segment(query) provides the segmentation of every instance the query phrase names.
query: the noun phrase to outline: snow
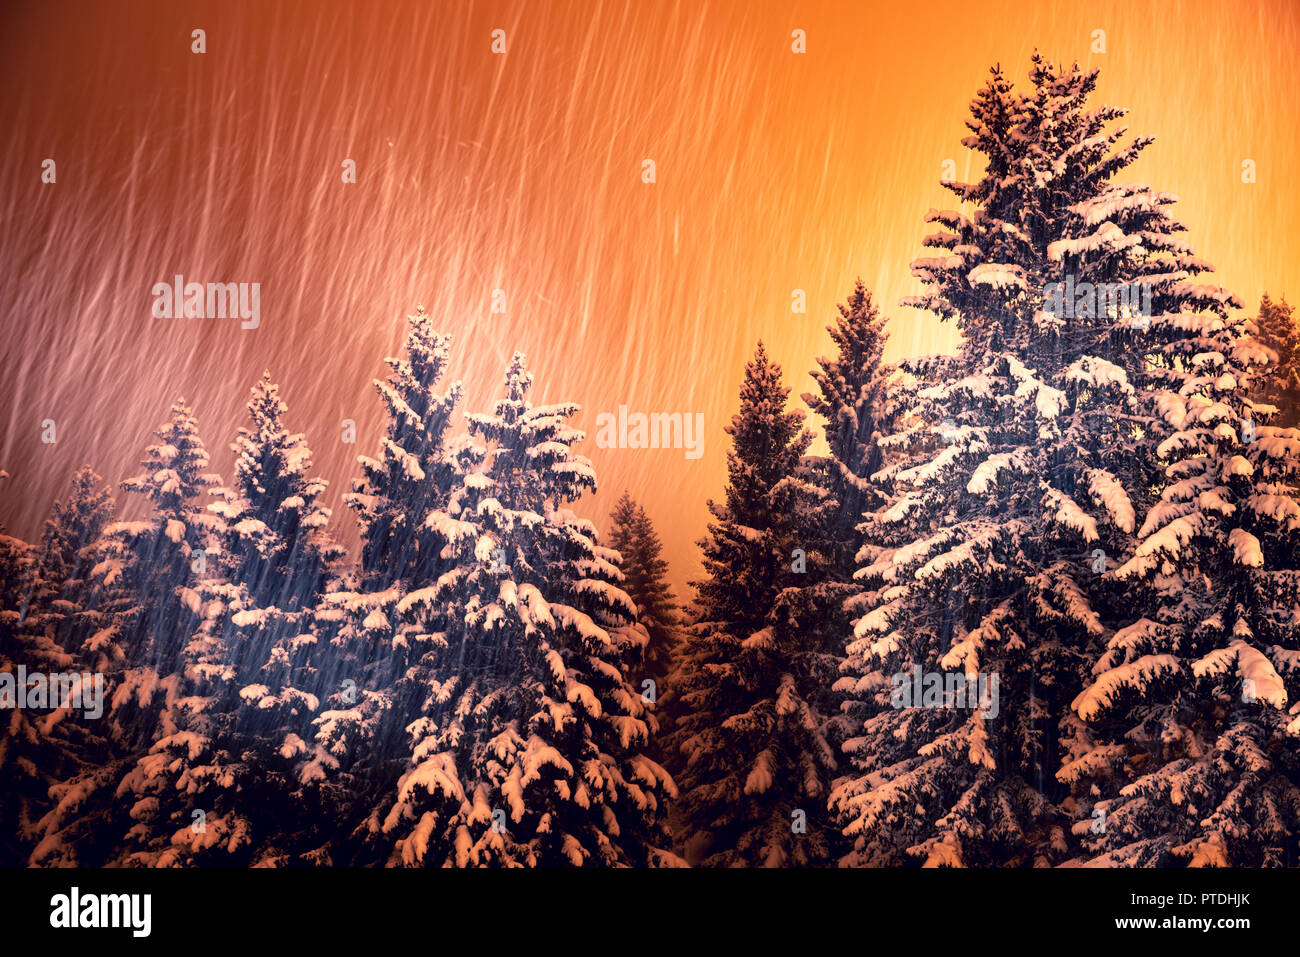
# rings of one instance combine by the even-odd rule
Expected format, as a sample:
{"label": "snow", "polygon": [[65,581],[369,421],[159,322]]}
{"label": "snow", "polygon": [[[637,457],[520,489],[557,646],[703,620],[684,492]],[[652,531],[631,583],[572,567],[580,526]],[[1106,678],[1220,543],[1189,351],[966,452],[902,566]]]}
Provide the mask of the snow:
{"label": "snow", "polygon": [[915,580],[926,581],[951,575],[964,569],[979,567],[982,562],[986,561],[988,552],[1000,535],[996,528],[985,531],[949,550],[931,559],[914,573]]}
{"label": "snow", "polygon": [[961,456],[967,452],[977,452],[985,450],[987,446],[977,440],[965,448],[954,445],[946,448],[929,461],[899,473],[898,477],[900,481],[910,483],[919,488],[939,482],[946,471],[955,465]]}
{"label": "snow", "polygon": [[746,778],[743,789],[745,794],[752,795],[760,795],[766,793],[773,784],[776,770],[774,756],[770,750],[764,749],[756,758]]}
{"label": "snow", "polygon": [[[1027,285],[1022,267],[1012,264],[1002,264],[987,263],[976,266],[968,272],[967,279],[974,286],[988,286],[1000,289],[1026,289]],[[957,259],[957,265],[952,268],[960,268],[963,260]]]}
{"label": "snow", "polygon": [[[454,545],[463,540],[474,538],[479,531],[473,523],[457,520],[441,510],[434,510],[427,515],[423,523],[424,527],[434,531],[450,545]],[[449,553],[443,557],[452,557]]]}
{"label": "snow", "polygon": [[413,481],[419,482],[425,479],[425,473],[417,457],[411,454],[390,439],[386,438],[381,441],[389,458],[396,462],[406,477]]}
{"label": "snow", "polygon": [[1242,455],[1232,455],[1224,465],[1221,474],[1223,480],[1228,480],[1235,476],[1249,477],[1254,474],[1254,465]]}
{"label": "snow", "polygon": [[1086,543],[1097,541],[1099,537],[1096,519],[1084,512],[1073,499],[1056,489],[1048,489],[1043,498],[1043,504],[1050,511],[1054,510],[1053,519],[1058,523],[1078,532]]}
{"label": "snow", "polygon": [[1116,364],[1101,358],[1090,356],[1084,356],[1074,362],[1065,372],[1065,378],[1069,381],[1101,389],[1114,387],[1124,394],[1133,394],[1134,390],[1129,382],[1127,372]]}
{"label": "snow", "polygon": [[465,801],[465,794],[457,773],[453,755],[442,753],[428,758],[402,777],[398,784],[398,801],[403,804],[411,800],[413,791],[418,787],[431,796],[444,795],[454,801],[461,802]]}
{"label": "snow", "polygon": [[1089,469],[1086,473],[1089,489],[1095,501],[1104,507],[1118,529],[1127,533],[1133,533],[1135,526],[1136,518],[1133,505],[1121,482],[1111,473],[1102,469]]}
{"label": "snow", "polygon": [[1143,656],[1134,661],[1116,667],[1102,674],[1095,682],[1072,701],[1071,707],[1085,722],[1097,719],[1112,708],[1118,701],[1121,694],[1127,690],[1142,692],[1155,680],[1181,671],[1181,665],[1175,657],[1169,654],[1153,654]]}
{"label": "snow", "polygon": [[109,525],[105,530],[106,536],[118,536],[128,538],[138,538],[154,530],[154,524],[149,521],[132,521],[130,522],[119,522]]}
{"label": "snow", "polygon": [[1224,675],[1235,662],[1238,676],[1243,680],[1242,688],[1233,690],[1239,695],[1248,691],[1250,697],[1280,710],[1286,707],[1288,697],[1284,683],[1267,657],[1245,641],[1235,639],[1225,648],[1216,649],[1192,664],[1192,672],[1198,677]]}
{"label": "snow", "polygon": [[1233,528],[1229,534],[1229,545],[1232,549],[1234,561],[1239,565],[1247,567],[1263,567],[1264,560],[1260,540],[1250,533],[1240,528]]}
{"label": "snow", "polygon": [[1300,528],[1300,505],[1292,496],[1271,491],[1267,486],[1263,490],[1251,495],[1246,501],[1247,507],[1257,516],[1271,520],[1288,532]]}
{"label": "snow", "polygon": [[1073,207],[1079,213],[1087,226],[1091,227],[1115,218],[1120,212],[1150,212],[1163,205],[1177,203],[1179,198],[1174,194],[1149,191],[1149,187],[1141,185],[1112,185],[1097,197]]}
{"label": "snow", "polygon": [[1047,253],[1049,261],[1060,262],[1067,255],[1074,255],[1090,253],[1100,249],[1118,250],[1140,244],[1140,238],[1126,236],[1123,230],[1113,222],[1102,222],[1095,232],[1088,236],[1054,241],[1048,244]]}
{"label": "snow", "polygon": [[1064,392],[1048,385],[1040,380],[1034,370],[1030,369],[1013,356],[1007,356],[1007,362],[1010,373],[1015,380],[1020,383],[1015,394],[1019,397],[1034,396],[1036,409],[1039,415],[1046,419],[1054,419],[1066,408],[1066,397]]}

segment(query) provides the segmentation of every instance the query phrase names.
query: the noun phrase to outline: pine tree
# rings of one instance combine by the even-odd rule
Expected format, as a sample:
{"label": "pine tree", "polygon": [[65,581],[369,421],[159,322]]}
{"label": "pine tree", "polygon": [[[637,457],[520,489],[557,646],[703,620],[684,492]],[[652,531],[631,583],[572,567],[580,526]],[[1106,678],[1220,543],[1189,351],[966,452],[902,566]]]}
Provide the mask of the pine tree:
{"label": "pine tree", "polygon": [[363,474],[344,498],[356,515],[362,543],[359,573],[338,578],[323,597],[315,616],[328,643],[327,667],[318,675],[322,698],[312,737],[302,741],[299,774],[304,787],[333,793],[339,817],[358,826],[335,850],[344,859],[371,860],[382,837],[376,807],[390,794],[407,758],[403,728],[420,713],[424,699],[403,676],[427,654],[433,637],[403,623],[398,605],[408,593],[435,584],[456,567],[451,552],[444,552],[444,531],[435,523],[447,510],[465,469],[472,465],[472,451],[449,428],[464,391],[460,381],[441,386],[449,363],[451,337],[434,330],[431,318],[420,309],[409,319],[404,358],[387,358],[391,376],[374,384],[389,414],[378,458],[358,457]]}
{"label": "pine tree", "polygon": [[[1097,73],[1055,68],[1035,54],[1029,93],[1017,95],[997,68],[974,102],[966,145],[987,157],[985,174],[977,184],[944,184],[975,210],[933,212],[926,217],[948,229],[924,240],[944,255],[917,260],[912,269],[929,291],[906,302],[956,320],[965,338],[958,355],[906,362],[917,383],[900,430],[882,440],[898,456],[883,475],[891,487],[887,503],[864,523],[868,542],[878,549],[859,574],[873,601],[856,626],[842,690],[853,695],[848,710],[862,722],[860,734],[846,743],[857,772],[839,786],[832,803],[856,844],[855,862],[951,864],[1052,863],[1067,855],[1065,792],[1055,773],[1081,734],[1069,706],[1081,688],[1084,663],[1121,625],[1132,595],[1104,571],[1134,549],[1135,517],[1152,502],[1153,420],[1142,398],[1152,354],[1194,316],[1223,316],[1236,300],[1216,287],[1188,281],[1209,268],[1176,234],[1184,229],[1166,210],[1173,196],[1111,182],[1152,140],[1142,137],[1117,147],[1125,131],[1108,129],[1124,110],[1086,107]],[[914,684],[934,678],[949,692],[912,701]]]}
{"label": "pine tree", "polygon": [[286,751],[297,753],[319,702],[312,690],[321,655],[312,614],[341,551],[324,531],[331,513],[318,502],[327,484],[310,476],[311,454],[302,435],[289,433],[281,422],[286,408],[268,374],[253,388],[249,409],[254,428],[241,430],[234,444],[235,472],[232,487],[215,490],[219,501],[208,507],[217,520],[212,527],[212,576],[181,592],[201,620],[184,651],[176,709],[164,717],[163,732],[118,789],[135,797],[133,838],[144,850],[130,860],[160,865],[221,859],[246,860],[251,853],[269,854],[285,829],[284,820],[301,796]]}
{"label": "pine tree", "polygon": [[195,625],[195,611],[181,593],[207,573],[208,552],[212,550],[211,529],[213,524],[199,499],[221,483],[219,476],[206,472],[211,460],[200,438],[196,419],[183,398],[172,405],[171,418],[156,431],[157,442],[146,449],[141,474],[121,482],[124,490],[147,497],[154,510],[147,520],[115,523],[104,531],[117,545],[99,570],[109,585],[120,576],[126,577],[138,606],[124,617],[118,631],[132,661],[155,671],[159,676],[169,674]]}
{"label": "pine tree", "polygon": [[1141,396],[1159,463],[1146,478],[1160,493],[1138,530],[1135,550],[1114,573],[1138,611],[1111,635],[1090,668],[1090,682],[1072,704],[1082,727],[1060,775],[1078,800],[1076,832],[1095,862],[1112,866],[1294,866],[1300,858],[1300,765],[1295,756],[1297,697],[1300,692],[1300,626],[1295,611],[1300,604],[1300,431],[1266,424],[1278,410],[1254,399],[1274,376],[1271,352],[1249,337],[1249,322],[1220,312],[1187,312],[1168,317]]}
{"label": "pine tree", "polygon": [[201,617],[195,586],[212,572],[207,561],[214,551],[213,517],[204,512],[200,498],[221,480],[207,471],[209,458],[188,405],[181,398],[172,406],[170,418],[155,432],[157,442],[147,447],[139,475],[122,482],[123,489],[146,496],[154,507],[147,519],[107,525],[96,551],[99,561],[92,570],[101,628],[82,644],[81,655],[106,674],[106,699],[111,702],[101,725],[102,750],[95,760],[50,788],[52,807],[39,823],[40,837],[29,862],[49,866],[99,866],[131,853],[118,839],[134,825],[144,830],[152,809],[148,801],[120,802],[115,792],[155,741],[178,732],[177,716],[194,703],[185,696],[182,673],[187,659],[186,647]]}
{"label": "pine tree", "polygon": [[91,607],[95,589],[91,573],[98,561],[101,533],[112,519],[115,507],[108,488],[101,485],[101,478],[87,464],[75,473],[68,498],[55,502],[43,529],[39,562],[40,589],[33,602],[41,609],[57,643],[68,651],[75,651],[99,620],[97,609]]}
{"label": "pine tree", "polygon": [[[81,641],[93,627],[97,612],[93,606],[89,572],[96,559],[98,536],[113,511],[107,490],[98,486],[99,478],[88,466],[75,473],[70,497],[56,502],[45,524],[39,549],[8,538],[0,546],[0,575],[5,583],[5,595],[12,594],[19,600],[7,599],[0,607],[16,606],[14,619],[0,622],[0,669],[16,677],[20,664],[30,674],[88,675],[88,667],[79,654]],[[39,822],[51,808],[49,789],[101,757],[105,746],[88,718],[47,696],[47,707],[13,708],[0,730],[0,790],[7,796],[0,814],[0,830],[4,835],[0,858],[14,865],[24,864],[40,834]],[[92,710],[93,683],[79,680],[84,708]]]}
{"label": "pine tree", "polygon": [[838,306],[839,317],[827,330],[836,349],[834,358],[819,357],[817,370],[811,374],[819,389],[816,393],[804,393],[803,400],[824,422],[823,432],[829,448],[828,463],[830,472],[827,490],[836,503],[832,524],[836,546],[836,568],[851,577],[860,541],[856,530],[865,511],[880,506],[880,494],[871,481],[884,462],[879,440],[887,432],[893,410],[890,398],[894,370],[883,361],[886,319],[880,315],[862,281],[858,280],[847,302]]}
{"label": "pine tree", "polygon": [[637,622],[647,631],[647,641],[643,664],[640,669],[641,681],[652,680],[656,698],[664,688],[674,654],[680,642],[680,612],[670,585],[666,580],[669,567],[662,555],[662,543],[646,511],[625,490],[611,513],[610,546],[622,556],[620,567],[623,574],[622,586],[637,608]]}
{"label": "pine tree", "polygon": [[[870,605],[871,597],[854,578],[859,562],[870,564],[876,553],[863,537],[861,525],[864,514],[884,506],[886,499],[877,475],[887,461],[880,439],[890,432],[899,408],[893,397],[902,387],[892,367],[884,363],[885,323],[860,279],[847,301],[839,306],[836,322],[826,328],[836,349],[833,358],[820,357],[812,376],[818,387],[816,393],[804,393],[803,400],[821,420],[829,454],[815,461],[814,479],[827,493],[829,510],[821,548],[827,555],[826,578],[806,593],[811,604],[807,616],[824,633],[823,644],[834,653],[835,673],[842,668],[852,622]],[[853,726],[851,718],[835,717],[827,720],[827,742],[838,752]],[[829,716],[842,710],[841,696],[829,687],[816,703],[820,712]],[[836,853],[846,850],[837,838]]]}
{"label": "pine tree", "polygon": [[1270,366],[1268,372],[1260,377],[1260,384],[1255,397],[1259,402],[1277,405],[1281,414],[1271,421],[1274,426],[1295,427],[1300,424],[1300,327],[1293,315],[1293,309],[1284,299],[1275,303],[1266,293],[1262,299],[1256,323],[1258,340],[1277,355],[1277,361]]}
{"label": "pine tree", "polygon": [[392,862],[410,866],[611,866],[659,862],[664,800],[676,794],[668,774],[640,751],[656,732],[653,709],[634,688],[627,668],[644,654],[645,632],[635,627],[633,602],[618,586],[617,554],[597,543],[595,528],[566,507],[596,484],[589,462],[571,450],[583,436],[565,423],[578,409],[572,405],[532,406],[527,397],[533,379],[516,353],[507,374],[505,396],[490,415],[469,415],[469,431],[480,443],[447,509],[428,513],[424,526],[436,531],[455,566],[429,586],[408,593],[399,606],[407,633],[419,635],[428,655],[408,674],[407,685],[422,692],[423,714],[410,724],[411,759],[381,829],[396,841]]}
{"label": "pine tree", "polygon": [[33,630],[27,615],[36,586],[38,563],[35,549],[29,543],[0,533],[0,680],[13,683],[12,689],[0,685],[0,782],[5,798],[0,803],[0,862],[13,867],[24,862],[35,836],[35,825],[46,808],[46,793],[58,768],[49,766],[60,758],[46,735],[40,714],[17,706],[20,666],[31,672],[59,671],[63,658],[56,643],[41,630]]}
{"label": "pine tree", "polygon": [[4,534],[0,527],[0,627],[0,635],[10,640],[24,631],[27,610],[30,605],[36,574],[36,560],[33,547],[25,541]]}
{"label": "pine tree", "polygon": [[444,570],[435,533],[418,520],[449,497],[458,469],[457,448],[447,437],[450,420],[464,392],[458,381],[441,393],[436,391],[448,364],[451,337],[434,331],[431,318],[421,310],[409,318],[410,328],[405,341],[406,358],[386,358],[392,373],[386,382],[374,381],[390,417],[378,458],[359,457],[364,477],[356,481],[345,501],[355,510],[362,538],[361,583],[365,592],[381,592],[397,582],[429,582]]}
{"label": "pine tree", "polygon": [[683,766],[679,776],[688,858],[710,866],[775,866],[825,863],[832,855],[824,808],[835,761],[816,704],[829,682],[826,639],[806,601],[808,583],[823,580],[826,561],[816,549],[824,536],[828,506],[825,494],[814,485],[802,459],[813,437],[802,425],[803,412],[786,409],[789,390],[781,384],[781,371],[760,343],[745,370],[739,412],[725,430],[732,437],[725,502],[708,504],[714,518],[701,545],[706,578],[695,585],[698,596],[674,685],[676,723],[672,742]]}
{"label": "pine tree", "polygon": [[329,483],[311,475],[311,454],[302,434],[290,434],[280,420],[286,409],[267,373],[255,388],[249,407],[255,429],[241,432],[236,444],[236,485],[224,504],[209,507],[221,515],[232,537],[225,549],[231,560],[226,579],[240,589],[238,604],[232,606],[225,644],[239,649],[235,660],[242,660],[240,685],[231,733],[249,762],[240,802],[250,810],[259,863],[313,860],[336,803],[325,800],[311,775],[303,775],[321,701],[339,686],[331,651],[317,618],[323,597],[334,587],[346,553],[327,533],[331,510],[320,503]]}

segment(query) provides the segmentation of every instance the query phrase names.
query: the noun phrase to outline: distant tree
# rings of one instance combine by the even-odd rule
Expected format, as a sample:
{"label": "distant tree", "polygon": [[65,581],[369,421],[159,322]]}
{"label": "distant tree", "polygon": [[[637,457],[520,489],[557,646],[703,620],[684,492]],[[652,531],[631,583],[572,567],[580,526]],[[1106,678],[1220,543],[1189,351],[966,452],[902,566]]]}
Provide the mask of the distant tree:
{"label": "distant tree", "polygon": [[1292,307],[1283,299],[1275,303],[1266,293],[1262,299],[1256,323],[1258,340],[1277,355],[1277,362],[1270,365],[1268,372],[1261,378],[1256,399],[1279,406],[1280,414],[1272,421],[1275,426],[1294,427],[1300,424],[1300,325],[1294,316]]}
{"label": "distant tree", "polygon": [[56,502],[44,527],[39,552],[37,593],[33,599],[57,643],[68,651],[78,651],[82,641],[91,634],[100,620],[98,610],[92,606],[95,591],[92,573],[101,556],[101,534],[113,517],[114,505],[109,489],[89,466],[84,466],[75,473],[68,498]]}
{"label": "distant tree", "polygon": [[811,374],[818,387],[816,393],[805,393],[803,398],[813,413],[821,418],[828,447],[829,477],[827,488],[835,503],[831,526],[835,539],[836,568],[851,578],[857,551],[861,544],[857,529],[865,511],[881,505],[881,492],[871,478],[884,464],[880,439],[889,432],[892,417],[897,413],[890,396],[895,386],[895,370],[883,361],[883,350],[888,337],[885,326],[887,320],[879,314],[865,285],[858,279],[848,301],[838,306],[839,317],[827,330],[835,347],[835,356],[818,358],[818,369]]}
{"label": "distant tree", "polygon": [[205,512],[199,498],[221,482],[219,477],[205,471],[210,463],[193,414],[183,399],[178,400],[143,457],[140,474],[121,483],[125,490],[146,496],[154,508],[145,520],[108,524],[96,549],[98,561],[93,570],[98,630],[79,649],[87,662],[106,672],[106,712],[98,727],[100,753],[49,789],[52,806],[39,823],[40,838],[29,862],[47,866],[101,866],[126,853],[120,837],[150,812],[150,804],[127,804],[116,797],[117,786],[159,737],[176,732],[176,716],[192,703],[185,697],[181,673],[188,658],[187,645],[201,617],[195,586],[214,573],[208,557],[216,552],[212,535],[215,518]]}
{"label": "distant tree", "polygon": [[746,369],[740,395],[740,410],[726,430],[732,436],[725,501],[708,505],[714,518],[701,545],[706,577],[695,585],[698,597],[682,649],[680,669],[673,682],[674,734],[688,860],[711,866],[771,866],[825,864],[833,858],[834,832],[827,827],[826,802],[835,763],[817,704],[833,676],[834,650],[808,605],[807,588],[825,579],[826,561],[821,550],[829,506],[826,493],[815,485],[803,459],[813,436],[802,427],[803,412],[786,408],[789,391],[781,382],[781,371],[760,343]]}
{"label": "distant tree", "polygon": [[622,586],[637,607],[637,622],[646,629],[648,641],[638,683],[649,680],[654,682],[656,697],[664,688],[674,654],[680,642],[681,614],[667,577],[669,565],[662,555],[662,543],[647,513],[625,490],[611,513],[610,546],[621,554]]}

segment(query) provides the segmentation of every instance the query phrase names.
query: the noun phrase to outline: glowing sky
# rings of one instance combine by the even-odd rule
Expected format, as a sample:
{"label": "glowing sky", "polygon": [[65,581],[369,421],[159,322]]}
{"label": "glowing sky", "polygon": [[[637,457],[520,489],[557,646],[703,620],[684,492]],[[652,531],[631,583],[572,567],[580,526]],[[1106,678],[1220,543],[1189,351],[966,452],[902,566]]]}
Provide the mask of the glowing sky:
{"label": "glowing sky", "polygon": [[[1253,311],[1264,290],[1296,299],[1300,284],[1300,195],[1294,187],[1300,94],[1300,3],[1274,2],[691,4],[582,3],[8,3],[0,14],[0,131],[2,373],[0,391],[0,522],[30,538],[78,465],[87,461],[113,482],[129,474],[177,394],[193,404],[218,471],[229,473],[231,440],[253,382],[269,368],[289,406],[289,427],[305,432],[335,502],[356,474],[355,455],[373,454],[383,413],[370,384],[400,345],[406,315],[421,303],[456,340],[452,374],[466,380],[470,409],[489,409],[512,349],[528,353],[538,401],[577,401],[602,490],[583,510],[600,521],[624,486],[643,501],[664,536],[678,589],[694,571],[707,498],[720,496],[725,475],[725,423],[734,411],[744,362],[761,336],[798,394],[809,389],[812,360],[830,345],[823,327],[860,274],[893,318],[890,357],[951,349],[952,330],[896,302],[917,288],[907,265],[920,251],[927,208],[952,204],[938,183],[945,159],[967,174],[963,121],[970,99],[994,61],[1023,83],[1032,50],[1102,69],[1098,101],[1128,106],[1130,130],[1158,137],[1126,178],[1177,194],[1191,243]],[[154,320],[150,288],[178,273],[197,281],[260,282],[262,326],[244,332],[234,320]],[[682,450],[597,449],[595,415],[622,405],[644,412],[703,412],[707,431],[702,458],[688,461]],[[807,290],[808,314],[791,314],[792,289]],[[358,444],[340,441],[344,418],[357,421]],[[57,161],[57,183],[41,184],[43,159]],[[356,160],[358,183],[341,183],[341,162]],[[207,53],[191,53],[192,29],[205,29]],[[791,52],[792,30],[806,30],[807,54]],[[490,312],[492,290],[505,290],[506,315]],[[492,30],[506,30],[506,54],[491,52]],[[57,443],[41,443],[43,420],[56,420]],[[1090,53],[1094,30],[1105,30],[1106,53]],[[1242,160],[1255,160],[1256,183],[1242,183]],[[644,159],[656,161],[656,183],[641,182]],[[341,507],[334,518],[346,539],[353,523]]]}

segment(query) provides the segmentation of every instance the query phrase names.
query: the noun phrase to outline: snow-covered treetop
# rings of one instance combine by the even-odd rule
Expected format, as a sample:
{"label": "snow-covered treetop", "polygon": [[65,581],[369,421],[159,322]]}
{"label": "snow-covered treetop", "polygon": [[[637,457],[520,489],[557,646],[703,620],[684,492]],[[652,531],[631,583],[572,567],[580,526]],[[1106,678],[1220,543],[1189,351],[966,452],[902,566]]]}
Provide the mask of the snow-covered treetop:
{"label": "snow-covered treetop", "polygon": [[178,398],[171,410],[171,418],[155,431],[157,442],[147,447],[139,475],[127,479],[121,484],[124,489],[147,496],[154,504],[161,518],[184,522],[198,511],[197,497],[219,483],[219,476],[205,472],[211,461],[199,434],[197,421],[184,398]]}
{"label": "snow-covered treetop", "polygon": [[1177,198],[1142,186],[1112,182],[1154,139],[1141,136],[1120,147],[1126,128],[1108,128],[1126,112],[1115,107],[1086,108],[1097,82],[1097,72],[1056,66],[1035,53],[1027,93],[1017,93],[996,66],[972,104],[971,135],[962,142],[985,158],[985,170],[979,182],[942,184],[976,209],[968,215],[954,210],[932,211],[925,218],[945,229],[926,237],[923,244],[943,254],[917,259],[911,266],[928,291],[903,302],[956,320],[965,338],[963,353],[974,363],[985,350],[1013,349],[1029,356],[1031,349],[1051,358],[1044,371],[1069,364],[1110,335],[1118,314],[1105,307],[1054,314],[1049,286],[1070,281],[1070,289],[1087,283],[1148,284],[1154,317],[1188,308],[1226,315],[1227,308],[1241,303],[1217,287],[1188,281],[1212,268],[1174,235],[1186,230],[1167,210]]}

